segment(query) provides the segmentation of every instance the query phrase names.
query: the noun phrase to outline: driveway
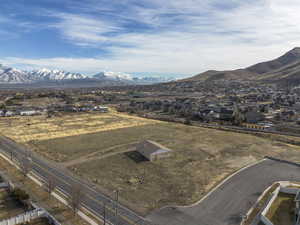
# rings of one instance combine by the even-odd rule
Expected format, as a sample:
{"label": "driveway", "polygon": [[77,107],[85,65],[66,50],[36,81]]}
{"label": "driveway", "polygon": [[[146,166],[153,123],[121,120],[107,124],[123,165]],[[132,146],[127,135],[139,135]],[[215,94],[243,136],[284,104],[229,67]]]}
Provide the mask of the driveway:
{"label": "driveway", "polygon": [[300,167],[286,163],[268,159],[266,159],[260,163],[243,170],[229,179],[197,205],[189,207],[167,207],[151,213],[147,218],[151,220],[155,223],[161,225],[239,225],[242,219],[242,215],[245,215],[263,191],[269,186],[276,181],[300,181]]}

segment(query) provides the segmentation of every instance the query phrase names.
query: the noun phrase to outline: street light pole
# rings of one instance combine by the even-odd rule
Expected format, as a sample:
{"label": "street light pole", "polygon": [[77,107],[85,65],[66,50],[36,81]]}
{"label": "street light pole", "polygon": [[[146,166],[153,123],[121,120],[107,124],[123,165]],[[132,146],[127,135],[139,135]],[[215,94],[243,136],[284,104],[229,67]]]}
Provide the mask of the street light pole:
{"label": "street light pole", "polygon": [[116,225],[118,225],[118,206],[119,196],[119,192],[118,188],[115,192],[116,196],[116,200],[115,215]]}
{"label": "street light pole", "polygon": [[106,225],[106,203],[104,200],[103,207],[103,223],[104,221],[103,225]]}

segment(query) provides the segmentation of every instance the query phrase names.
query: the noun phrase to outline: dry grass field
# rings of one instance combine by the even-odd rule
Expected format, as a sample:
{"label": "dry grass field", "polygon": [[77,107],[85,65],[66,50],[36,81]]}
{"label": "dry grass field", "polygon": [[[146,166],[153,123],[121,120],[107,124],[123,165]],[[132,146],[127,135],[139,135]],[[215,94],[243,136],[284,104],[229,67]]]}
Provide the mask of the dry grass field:
{"label": "dry grass field", "polygon": [[17,142],[24,143],[32,141],[53,139],[58,138],[93,133],[103,131],[113,130],[122,128],[131,127],[149,124],[159,123],[158,121],[148,120],[114,112],[105,114],[97,113],[66,113],[61,116],[59,116],[48,118],[45,115],[29,117],[23,117],[19,116],[15,117],[4,117],[0,118],[0,133],[17,141]]}
{"label": "dry grass field", "polygon": [[18,99],[14,99],[12,100],[13,104],[25,107],[46,107],[53,104],[63,104],[64,102],[62,99],[58,98],[43,97],[39,97],[37,98],[33,98],[27,99],[29,98],[24,99],[22,98]]}
{"label": "dry grass field", "polygon": [[[269,138],[264,138],[251,135],[196,127],[179,124],[155,121],[113,112],[105,114],[88,113],[82,114],[68,114],[53,118],[47,119],[43,116],[22,118],[5,118],[0,120],[0,132],[13,139],[31,146],[35,150],[49,159],[54,160],[69,168],[77,174],[111,192],[117,188],[121,190],[121,199],[128,204],[142,213],[146,213],[156,208],[171,204],[188,205],[198,200],[214,186],[228,175],[244,166],[257,161],[267,155],[278,157],[298,162],[300,158],[300,147],[276,141]],[[135,160],[128,151],[132,151],[136,143],[145,139],[149,139],[164,145],[169,148],[174,150],[172,157],[153,162]]]}
{"label": "dry grass field", "polygon": [[[121,197],[133,204],[142,213],[146,213],[156,208],[171,204],[187,205],[197,201],[215,185],[228,175],[242,167],[263,158],[265,155],[274,156],[296,161],[299,161],[300,153],[300,148],[295,146],[285,144],[245,134],[233,133],[187,126],[176,124],[162,123],[164,124],[149,125],[93,134],[95,140],[105,140],[108,142],[119,143],[129,142],[146,139],[150,139],[158,142],[174,150],[174,155],[170,158],[164,159],[154,162],[149,162],[145,161],[139,162],[134,161],[128,154],[117,154],[103,158],[94,153],[92,158],[86,161],[71,166],[71,169],[79,175],[99,184],[109,190],[121,189]],[[64,140],[55,140],[47,145],[59,146],[60,141],[79,144],[80,141],[70,137]],[[86,140],[91,137],[81,136],[82,140]],[[100,148],[99,152],[104,151],[107,146]],[[118,151],[126,151],[125,146]]]}

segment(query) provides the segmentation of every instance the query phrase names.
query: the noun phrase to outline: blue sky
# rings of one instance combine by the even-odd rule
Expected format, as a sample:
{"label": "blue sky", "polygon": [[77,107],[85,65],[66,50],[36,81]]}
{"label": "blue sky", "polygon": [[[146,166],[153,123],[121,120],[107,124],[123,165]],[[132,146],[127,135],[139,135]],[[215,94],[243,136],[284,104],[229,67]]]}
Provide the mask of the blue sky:
{"label": "blue sky", "polygon": [[156,72],[162,74],[195,74],[210,69],[232,69],[247,66],[253,63],[274,58],[296,46],[300,46],[300,29],[299,20],[300,2],[296,0],[161,0],[17,0],[1,0],[0,15],[0,63],[24,69],[43,68],[56,68],[76,72],[91,74],[106,70],[125,72]]}

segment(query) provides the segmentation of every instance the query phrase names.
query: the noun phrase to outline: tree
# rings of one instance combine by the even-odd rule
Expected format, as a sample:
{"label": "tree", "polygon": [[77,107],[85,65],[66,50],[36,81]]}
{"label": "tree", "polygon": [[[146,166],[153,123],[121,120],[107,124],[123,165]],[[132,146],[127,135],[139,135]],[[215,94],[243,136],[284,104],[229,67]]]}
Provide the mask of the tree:
{"label": "tree", "polygon": [[234,109],[233,118],[233,124],[239,126],[244,122],[245,118],[244,114],[243,114],[239,108],[235,105]]}
{"label": "tree", "polygon": [[74,215],[76,215],[76,214],[80,208],[82,202],[83,196],[84,198],[83,188],[81,184],[76,182],[76,183],[74,182],[71,186],[69,195],[68,202],[73,211]]}
{"label": "tree", "polygon": [[48,109],[47,112],[47,118],[52,118],[50,117],[54,116],[54,111],[52,109]]}

